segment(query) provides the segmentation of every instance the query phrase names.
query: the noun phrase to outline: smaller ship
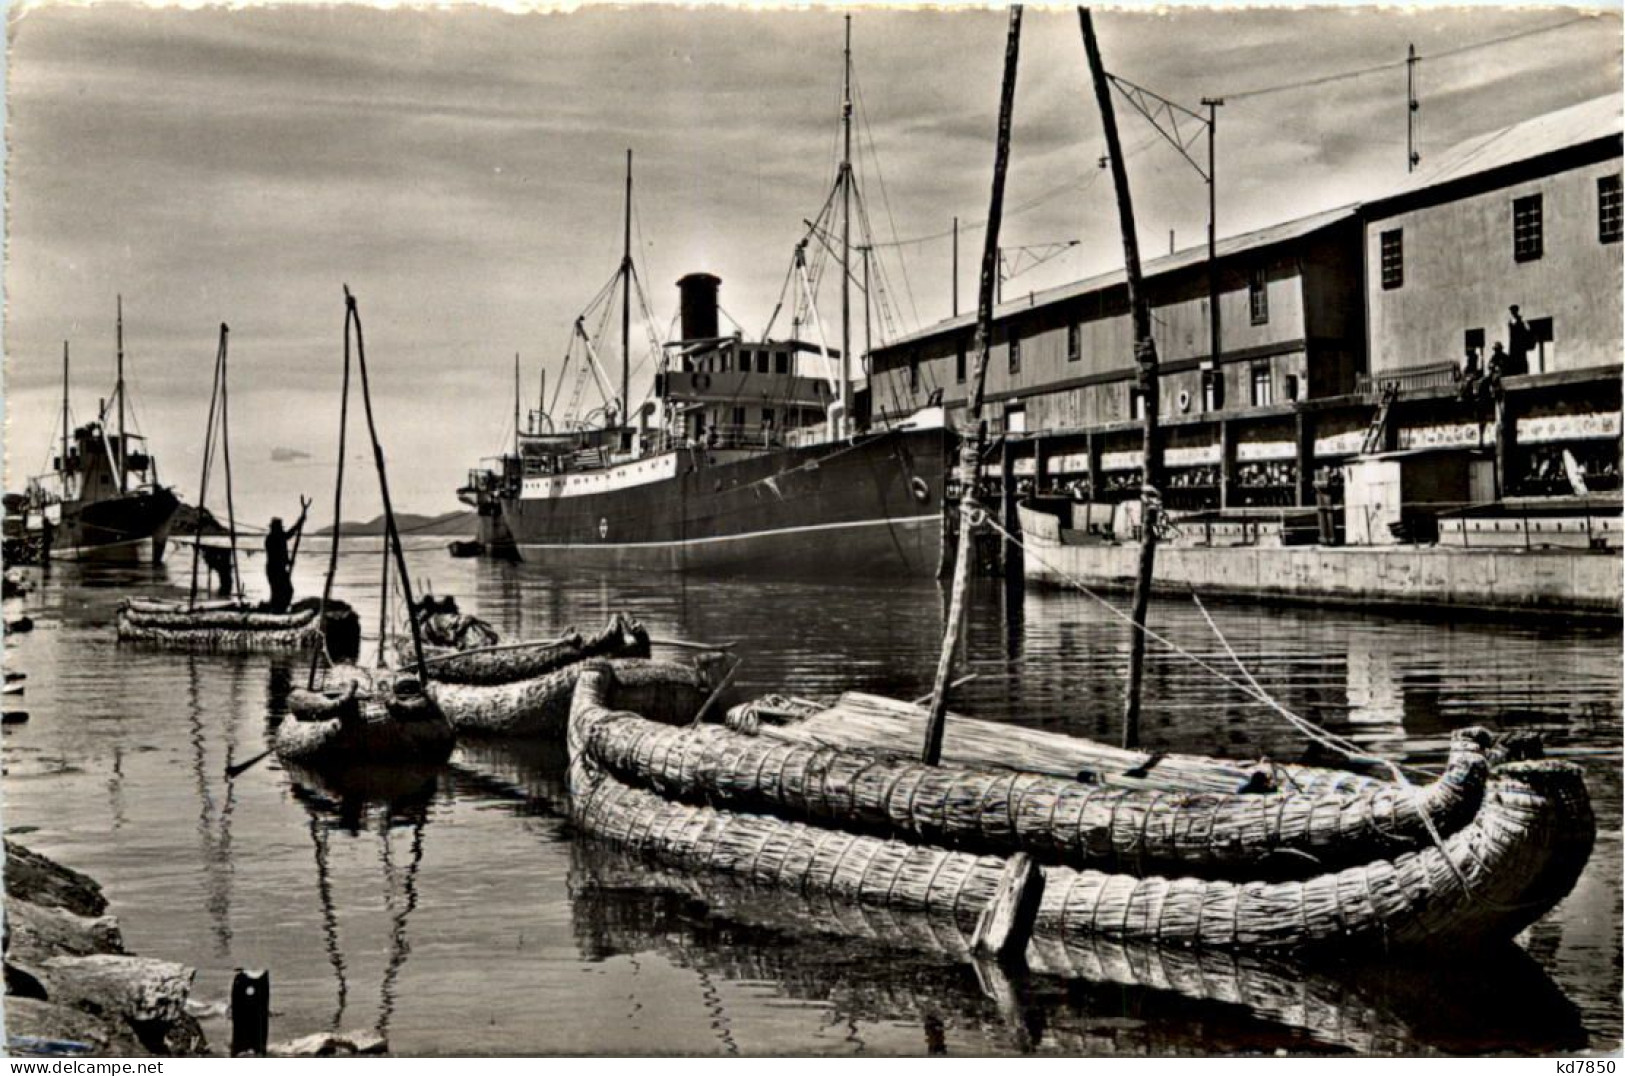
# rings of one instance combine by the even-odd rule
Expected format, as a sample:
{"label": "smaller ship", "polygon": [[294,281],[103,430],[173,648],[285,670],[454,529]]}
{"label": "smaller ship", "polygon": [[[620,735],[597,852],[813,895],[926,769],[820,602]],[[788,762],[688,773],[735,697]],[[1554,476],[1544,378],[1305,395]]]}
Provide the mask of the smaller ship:
{"label": "smaller ship", "polygon": [[[121,304],[118,319],[117,380],[111,401],[99,401],[95,420],[75,427],[70,424],[68,390],[69,347],[64,343],[61,447],[48,474],[31,478],[19,506],[27,547],[41,560],[120,560],[161,563],[171,522],[180,503],[171,490],[158,484],[156,462],[147,450],[145,437],[127,431]],[[117,423],[109,430],[109,417]]]}

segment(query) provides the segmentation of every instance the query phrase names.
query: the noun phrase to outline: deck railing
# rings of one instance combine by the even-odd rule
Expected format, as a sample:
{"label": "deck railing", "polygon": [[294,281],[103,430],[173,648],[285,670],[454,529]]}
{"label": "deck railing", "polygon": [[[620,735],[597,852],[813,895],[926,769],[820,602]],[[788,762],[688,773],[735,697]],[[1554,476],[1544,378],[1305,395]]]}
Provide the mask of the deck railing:
{"label": "deck railing", "polygon": [[1454,386],[1459,378],[1458,368],[1454,362],[1442,361],[1366,374],[1362,373],[1356,378],[1356,393],[1374,400],[1379,399],[1386,386],[1396,385],[1402,396],[1420,390]]}

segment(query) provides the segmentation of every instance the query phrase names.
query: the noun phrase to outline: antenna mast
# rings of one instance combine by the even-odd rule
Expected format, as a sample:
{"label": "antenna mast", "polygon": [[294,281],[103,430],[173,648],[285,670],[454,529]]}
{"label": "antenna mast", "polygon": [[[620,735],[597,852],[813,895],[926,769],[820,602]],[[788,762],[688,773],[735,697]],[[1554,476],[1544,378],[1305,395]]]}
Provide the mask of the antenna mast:
{"label": "antenna mast", "polygon": [[842,194],[842,334],[840,368],[840,400],[842,433],[852,429],[851,349],[850,253],[851,137],[852,98],[851,93],[851,15],[845,17],[845,40],[842,106],[843,152],[839,178]]}

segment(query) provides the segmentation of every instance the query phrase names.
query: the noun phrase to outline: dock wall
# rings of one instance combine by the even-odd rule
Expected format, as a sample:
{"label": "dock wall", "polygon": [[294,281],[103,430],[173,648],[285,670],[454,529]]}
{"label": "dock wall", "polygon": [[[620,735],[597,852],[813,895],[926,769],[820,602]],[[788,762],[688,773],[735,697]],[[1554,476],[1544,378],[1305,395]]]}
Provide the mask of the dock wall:
{"label": "dock wall", "polygon": [[[1621,617],[1622,561],[1619,554],[1564,551],[1467,550],[1439,548],[1267,547],[1191,548],[1164,546],[1157,551],[1155,589],[1276,601],[1564,615],[1617,620]],[[1024,573],[1028,580],[1066,586],[1069,578],[1090,586],[1110,589],[1133,586],[1139,548],[1132,544],[1060,545],[1028,534]]]}

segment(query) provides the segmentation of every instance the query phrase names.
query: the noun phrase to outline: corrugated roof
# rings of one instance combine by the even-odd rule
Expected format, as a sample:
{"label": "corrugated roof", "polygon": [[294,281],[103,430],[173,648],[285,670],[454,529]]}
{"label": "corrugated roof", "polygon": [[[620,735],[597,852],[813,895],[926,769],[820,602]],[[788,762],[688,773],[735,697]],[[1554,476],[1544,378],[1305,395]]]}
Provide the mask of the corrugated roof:
{"label": "corrugated roof", "polygon": [[1616,92],[1474,137],[1423,161],[1422,167],[1390,191],[1367,202],[1374,206],[1393,198],[1436,187],[1605,138],[1621,135],[1623,95]]}
{"label": "corrugated roof", "polygon": [[[1344,206],[1240,235],[1220,239],[1216,245],[1216,254],[1221,259],[1242,252],[1264,248],[1310,234],[1327,226],[1354,217],[1357,206]],[[1117,269],[999,304],[993,313],[996,320],[1035,308],[1070,299],[1124,283],[1127,275],[1125,269]],[[1142,276],[1149,279],[1207,263],[1207,247],[1203,245],[1142,262]],[[962,328],[975,327],[976,315],[972,313],[948,319],[875,349],[881,351]]]}

